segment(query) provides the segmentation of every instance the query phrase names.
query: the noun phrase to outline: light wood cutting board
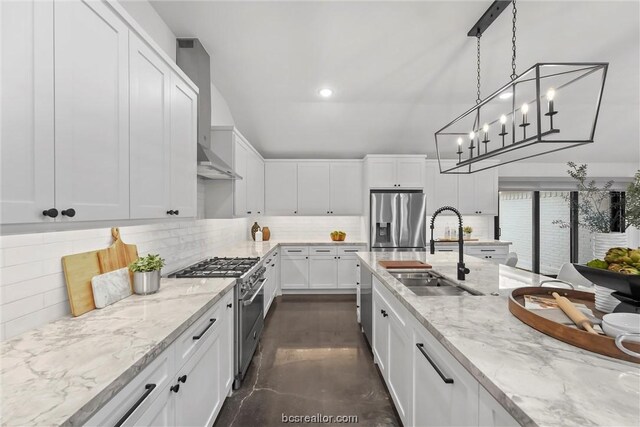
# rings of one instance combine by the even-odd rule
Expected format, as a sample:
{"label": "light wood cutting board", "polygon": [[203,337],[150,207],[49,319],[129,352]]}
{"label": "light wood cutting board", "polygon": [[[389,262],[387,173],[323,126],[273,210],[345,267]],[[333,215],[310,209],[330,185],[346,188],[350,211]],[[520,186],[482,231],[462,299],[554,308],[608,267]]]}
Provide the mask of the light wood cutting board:
{"label": "light wood cutting board", "polygon": [[[113,243],[109,248],[97,251],[98,258],[101,272],[104,273],[127,267],[138,258],[137,246],[135,245],[125,244],[121,239],[119,229],[115,226],[111,231],[113,239]],[[132,273],[130,271],[130,281],[133,283]]]}
{"label": "light wood cutting board", "polygon": [[118,227],[110,229],[115,243],[106,249],[71,255],[63,257],[62,262],[72,315],[78,316],[95,309],[91,280],[95,276],[115,270],[126,267],[138,257],[136,246],[123,243],[120,236]]}
{"label": "light wood cutting board", "polygon": [[379,266],[380,264],[383,268],[390,269],[418,269],[422,268],[425,269],[432,268],[431,265],[418,260],[413,260],[409,261],[379,261]]}

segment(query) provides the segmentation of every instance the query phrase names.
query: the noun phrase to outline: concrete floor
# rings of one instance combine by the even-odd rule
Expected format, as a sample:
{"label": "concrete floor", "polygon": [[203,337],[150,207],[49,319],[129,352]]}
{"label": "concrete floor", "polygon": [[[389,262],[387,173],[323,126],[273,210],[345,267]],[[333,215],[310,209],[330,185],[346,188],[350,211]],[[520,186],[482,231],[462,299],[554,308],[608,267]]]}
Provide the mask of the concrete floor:
{"label": "concrete floor", "polygon": [[[262,338],[242,386],[227,399],[215,423],[215,427],[276,426],[283,425],[283,414],[298,416],[322,414],[327,416],[354,415],[358,417],[357,426],[400,426],[390,397],[373,363],[373,358],[356,320],[354,295],[322,295],[294,296],[290,295],[277,298],[267,318]],[[296,425],[305,424],[300,422],[289,422]],[[325,423],[321,425],[346,425]]]}

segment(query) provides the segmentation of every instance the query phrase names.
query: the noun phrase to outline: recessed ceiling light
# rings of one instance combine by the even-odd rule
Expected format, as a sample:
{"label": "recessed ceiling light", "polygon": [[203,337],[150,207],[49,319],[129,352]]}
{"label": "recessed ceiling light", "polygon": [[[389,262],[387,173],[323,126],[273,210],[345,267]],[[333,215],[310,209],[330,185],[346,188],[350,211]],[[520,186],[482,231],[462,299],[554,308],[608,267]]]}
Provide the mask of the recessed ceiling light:
{"label": "recessed ceiling light", "polygon": [[504,100],[507,99],[511,98],[513,95],[513,93],[511,92],[505,92],[501,94],[500,93],[499,98]]}
{"label": "recessed ceiling light", "polygon": [[319,95],[324,98],[328,98],[332,96],[333,92],[333,90],[329,88],[323,88],[318,91],[318,93]]}

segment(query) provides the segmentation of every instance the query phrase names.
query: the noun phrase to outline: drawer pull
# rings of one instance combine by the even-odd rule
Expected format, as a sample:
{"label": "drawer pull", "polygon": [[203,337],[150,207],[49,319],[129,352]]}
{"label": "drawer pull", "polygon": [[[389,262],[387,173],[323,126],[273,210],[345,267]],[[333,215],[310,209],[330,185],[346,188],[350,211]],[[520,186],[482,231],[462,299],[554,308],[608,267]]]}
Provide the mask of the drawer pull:
{"label": "drawer pull", "polygon": [[494,252],[497,250],[493,249],[481,249],[481,252]]}
{"label": "drawer pull", "polygon": [[156,384],[145,384],[145,392],[124,415],[115,425],[115,427],[119,427],[124,424],[127,420],[133,413],[148,397],[153,391],[156,387]]}
{"label": "drawer pull", "polygon": [[438,249],[438,252],[453,252],[453,250],[451,249]]}
{"label": "drawer pull", "polygon": [[424,348],[424,344],[420,343],[417,343],[416,346],[419,350],[432,366],[434,369],[446,384],[453,384],[454,380],[451,378],[445,376],[441,370],[429,356],[426,352]]}
{"label": "drawer pull", "polygon": [[178,382],[186,383],[187,379],[188,378],[186,374],[178,378]]}
{"label": "drawer pull", "polygon": [[208,322],[210,322],[200,334],[198,335],[193,336],[193,340],[199,340],[213,325],[216,321],[216,320],[217,319],[213,318]]}
{"label": "drawer pull", "polygon": [[315,251],[319,253],[321,252],[323,253],[330,252],[330,250],[317,250]]}
{"label": "drawer pull", "polygon": [[288,253],[300,253],[303,251],[301,250],[287,250]]}
{"label": "drawer pull", "polygon": [[354,253],[359,251],[356,249],[345,249],[344,252]]}

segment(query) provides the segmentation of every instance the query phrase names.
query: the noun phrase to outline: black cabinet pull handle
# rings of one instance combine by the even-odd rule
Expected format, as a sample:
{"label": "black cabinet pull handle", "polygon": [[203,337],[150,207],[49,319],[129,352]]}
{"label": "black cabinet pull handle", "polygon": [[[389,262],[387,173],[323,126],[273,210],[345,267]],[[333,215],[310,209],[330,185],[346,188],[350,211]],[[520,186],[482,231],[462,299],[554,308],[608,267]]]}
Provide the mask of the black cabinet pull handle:
{"label": "black cabinet pull handle", "polygon": [[70,217],[74,217],[76,215],[76,211],[72,208],[68,208],[70,209],[62,210],[61,213],[64,216]]}
{"label": "black cabinet pull handle", "polygon": [[216,321],[215,317],[214,319],[213,317],[209,322],[210,322],[205,328],[199,335],[193,336],[193,340],[199,340],[213,325]]}
{"label": "black cabinet pull handle", "polygon": [[170,210],[166,212],[168,215],[174,215],[175,213],[175,211],[174,210]]}
{"label": "black cabinet pull handle", "polygon": [[144,393],[134,404],[118,421],[115,425],[115,427],[119,427],[124,424],[127,420],[132,414],[146,399],[153,391],[156,387],[156,384],[146,384]]}
{"label": "black cabinet pull handle", "polygon": [[170,387],[170,391],[177,393],[179,392],[180,386],[181,385],[178,384],[174,385]]}
{"label": "black cabinet pull handle", "polygon": [[57,217],[59,213],[57,209],[53,208],[49,208],[51,209],[45,210],[43,211],[43,215],[51,218],[55,218]]}
{"label": "black cabinet pull handle", "polygon": [[232,303],[228,303],[227,306],[227,308],[231,308],[232,307]]}
{"label": "black cabinet pull handle", "polygon": [[251,211],[247,211],[247,214],[251,214],[252,212]]}
{"label": "black cabinet pull handle", "polygon": [[424,348],[424,344],[422,343],[417,343],[416,346],[438,374],[441,378],[446,384],[453,384],[454,380],[451,378],[445,376],[441,370],[429,356],[426,352]]}
{"label": "black cabinet pull handle", "polygon": [[185,374],[178,378],[178,382],[186,383],[187,379],[187,375]]}
{"label": "black cabinet pull handle", "polygon": [[385,310],[381,310],[381,313],[383,317],[388,317],[388,315],[386,311]]}
{"label": "black cabinet pull handle", "polygon": [[272,267],[275,267],[275,264],[271,264]]}

